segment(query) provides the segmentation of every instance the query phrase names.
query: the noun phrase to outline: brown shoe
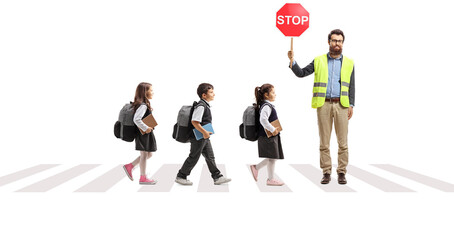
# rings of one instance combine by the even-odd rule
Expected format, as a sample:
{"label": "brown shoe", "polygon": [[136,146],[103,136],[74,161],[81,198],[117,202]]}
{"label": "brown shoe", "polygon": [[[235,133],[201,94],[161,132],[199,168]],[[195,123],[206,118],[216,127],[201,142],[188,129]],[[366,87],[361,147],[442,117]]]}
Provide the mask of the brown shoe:
{"label": "brown shoe", "polygon": [[341,184],[347,184],[347,181],[345,177],[345,173],[339,173],[338,176],[338,183]]}
{"label": "brown shoe", "polygon": [[321,184],[327,184],[329,183],[331,179],[330,174],[323,174],[323,177],[321,181]]}

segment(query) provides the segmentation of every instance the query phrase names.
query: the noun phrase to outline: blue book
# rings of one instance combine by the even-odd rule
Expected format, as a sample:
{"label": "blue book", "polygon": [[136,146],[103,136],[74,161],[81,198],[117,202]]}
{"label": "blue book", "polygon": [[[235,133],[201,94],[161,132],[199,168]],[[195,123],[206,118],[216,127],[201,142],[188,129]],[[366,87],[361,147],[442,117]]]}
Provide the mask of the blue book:
{"label": "blue book", "polygon": [[[194,128],[193,131],[196,138],[196,140],[204,139],[203,138],[203,134],[201,132]],[[209,123],[207,124],[203,126],[202,126],[206,131],[211,132],[214,134],[214,131],[211,123]]]}

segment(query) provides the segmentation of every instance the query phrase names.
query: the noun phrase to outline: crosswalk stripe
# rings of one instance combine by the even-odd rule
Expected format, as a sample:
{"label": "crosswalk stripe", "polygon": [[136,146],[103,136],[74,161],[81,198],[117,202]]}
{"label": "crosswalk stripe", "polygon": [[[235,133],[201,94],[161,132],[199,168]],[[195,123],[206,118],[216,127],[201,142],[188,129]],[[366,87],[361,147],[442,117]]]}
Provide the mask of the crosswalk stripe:
{"label": "crosswalk stripe", "polygon": [[174,181],[179,170],[181,166],[181,164],[163,164],[158,171],[151,177],[157,181],[156,185],[144,186],[139,189],[138,192],[170,192],[171,189],[175,182]]}
{"label": "crosswalk stripe", "polygon": [[395,174],[409,179],[417,182],[424,185],[446,192],[454,192],[454,184],[448,183],[431,177],[427,176],[405,169],[395,166],[388,164],[371,164],[371,165]]}
{"label": "crosswalk stripe", "polygon": [[78,189],[74,192],[105,192],[107,191],[125,177],[126,177],[126,175],[122,167],[124,165],[118,165],[107,172],[101,176],[95,179],[89,183]]}
{"label": "crosswalk stripe", "polygon": [[[41,164],[6,175],[0,177],[0,187],[29,177],[38,174],[38,176],[31,177],[27,183],[27,181],[21,185],[28,184],[15,192],[45,192],[62,185],[65,185],[67,189],[76,186],[81,183],[86,184],[78,189],[74,192],[106,192],[120,182],[126,176],[121,164],[105,172],[99,172],[103,175],[97,176],[96,171],[89,174],[83,174],[101,165],[99,164],[82,164],[63,171],[46,171],[60,165],[58,164]],[[370,169],[366,170],[349,164],[348,174],[364,183],[363,187],[371,186],[385,192],[415,192],[415,186],[411,185],[413,189],[407,187],[399,184],[395,178],[389,180],[379,175]],[[388,164],[370,164],[376,168],[416,182],[423,185],[445,192],[454,192],[454,184],[449,183],[402,168]],[[309,164],[289,164],[290,167],[296,170],[294,177],[301,174],[316,186],[326,192],[357,192],[351,186],[361,187],[361,185],[339,185],[333,176],[331,184],[323,185],[319,182],[322,176],[321,171],[313,165]],[[151,177],[159,182],[155,185],[147,186],[143,185],[136,191],[141,192],[170,192],[175,184],[175,176],[182,164],[164,164]],[[204,164],[201,172],[197,192],[229,192],[230,184],[214,185],[213,180],[206,164]],[[292,192],[288,184],[279,187],[266,185],[267,171],[262,169],[259,173],[259,178],[256,184],[260,192]],[[7,191],[10,189],[14,190],[21,186],[19,182],[3,189]],[[226,166],[221,163],[218,167],[224,175],[226,173]],[[248,179],[253,180],[251,176],[249,164],[247,168]],[[79,179],[66,183],[77,177]],[[280,179],[275,173],[275,178]],[[90,182],[87,181],[83,181],[88,178]]]}
{"label": "crosswalk stripe", "polygon": [[349,164],[348,169],[348,173],[353,176],[379,189],[386,192],[415,192],[415,191],[398,184],[390,181],[381,177],[364,170]]}
{"label": "crosswalk stripe", "polygon": [[[266,185],[266,182],[268,178],[267,176],[267,172],[266,167],[265,167],[260,170],[259,170],[256,184],[260,191],[261,192],[292,192],[292,190],[288,187],[287,183],[282,186],[270,186]],[[254,181],[253,177],[251,172],[250,165],[246,165],[249,173],[251,176],[251,180]],[[274,178],[283,182],[284,182],[275,172],[274,174]]]}
{"label": "crosswalk stripe", "polygon": [[51,189],[60,185],[74,178],[79,176],[92,169],[99,166],[99,164],[81,164],[65,171],[52,176],[33,184],[16,191],[19,192],[45,192],[51,190]]}
{"label": "crosswalk stripe", "polygon": [[26,178],[30,176],[47,170],[54,167],[58,166],[60,164],[42,164],[32,167],[22,170],[0,177],[0,187],[19,180]]}
{"label": "crosswalk stripe", "polygon": [[327,192],[356,192],[356,191],[346,185],[341,185],[337,184],[337,180],[332,176],[331,177],[331,182],[328,184],[322,184],[319,182],[322,176],[322,174],[320,170],[309,164],[290,164],[290,165],[314,184],[323,190]]}
{"label": "crosswalk stripe", "polygon": [[[219,185],[214,185],[213,179],[206,163],[203,166],[198,188],[198,192],[229,192],[229,187],[228,183]],[[223,164],[217,164],[218,169],[222,172],[221,173],[227,177],[226,172],[225,165]]]}

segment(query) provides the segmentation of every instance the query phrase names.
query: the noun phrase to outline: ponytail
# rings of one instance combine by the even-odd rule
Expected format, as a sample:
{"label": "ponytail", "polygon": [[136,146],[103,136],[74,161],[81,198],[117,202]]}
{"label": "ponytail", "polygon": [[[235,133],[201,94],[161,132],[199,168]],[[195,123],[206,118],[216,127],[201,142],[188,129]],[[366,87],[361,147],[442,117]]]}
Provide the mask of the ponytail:
{"label": "ponytail", "polygon": [[260,87],[256,87],[255,90],[256,106],[256,108],[260,108],[260,106],[264,101],[263,93],[260,91],[261,89]]}
{"label": "ponytail", "polygon": [[265,96],[265,92],[266,93],[270,94],[269,93],[274,86],[270,84],[264,84],[260,87],[256,87],[255,89],[256,105],[257,103],[256,108],[260,108],[260,106],[264,103],[265,99],[264,94]]}

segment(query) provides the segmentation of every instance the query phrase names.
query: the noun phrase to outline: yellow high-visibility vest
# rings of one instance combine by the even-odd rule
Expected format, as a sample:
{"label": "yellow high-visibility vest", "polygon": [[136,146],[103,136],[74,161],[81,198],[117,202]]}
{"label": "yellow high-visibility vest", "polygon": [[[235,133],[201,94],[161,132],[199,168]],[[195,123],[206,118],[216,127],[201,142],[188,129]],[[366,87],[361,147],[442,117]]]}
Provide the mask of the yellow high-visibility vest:
{"label": "yellow high-visibility vest", "polygon": [[[325,101],[326,94],[328,82],[328,57],[326,54],[319,56],[314,59],[314,82],[312,104],[312,108],[318,108],[324,105]],[[353,60],[344,56],[342,57],[341,78],[341,84],[340,101],[342,106],[346,107],[350,107],[349,98],[349,88],[351,76],[353,69],[354,64]]]}

